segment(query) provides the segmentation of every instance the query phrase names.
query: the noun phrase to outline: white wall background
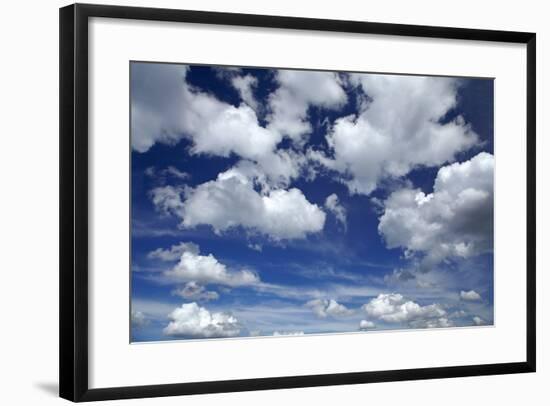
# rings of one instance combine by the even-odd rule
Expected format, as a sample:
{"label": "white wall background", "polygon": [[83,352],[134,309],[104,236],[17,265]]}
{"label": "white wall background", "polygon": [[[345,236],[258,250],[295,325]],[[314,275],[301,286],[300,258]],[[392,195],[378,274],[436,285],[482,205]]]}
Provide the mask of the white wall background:
{"label": "white wall background", "polygon": [[[52,405],[66,402],[57,398],[58,260],[58,7],[68,3],[56,0],[40,1],[4,2],[1,15],[0,115],[0,270],[2,277],[0,287],[0,403],[9,405],[28,404]],[[97,1],[103,3],[343,19],[527,31],[537,31],[538,195],[538,373],[532,374],[300,389],[141,400],[131,401],[137,405],[175,405],[185,401],[187,405],[216,405],[220,403],[246,405],[270,405],[307,403],[329,405],[345,402],[438,405],[490,404],[511,405],[528,403],[545,404],[550,400],[550,354],[545,345],[550,326],[547,315],[550,301],[545,295],[550,289],[544,270],[550,260],[543,238],[550,229],[550,220],[543,210],[550,198],[550,184],[543,179],[550,174],[550,164],[542,160],[550,151],[550,144],[545,138],[549,122],[543,113],[549,109],[550,83],[547,76],[550,51],[550,26],[545,2],[534,0],[512,1],[492,1],[466,0],[447,2],[435,0],[340,1],[334,2],[283,0],[264,2],[249,0],[134,0]]]}

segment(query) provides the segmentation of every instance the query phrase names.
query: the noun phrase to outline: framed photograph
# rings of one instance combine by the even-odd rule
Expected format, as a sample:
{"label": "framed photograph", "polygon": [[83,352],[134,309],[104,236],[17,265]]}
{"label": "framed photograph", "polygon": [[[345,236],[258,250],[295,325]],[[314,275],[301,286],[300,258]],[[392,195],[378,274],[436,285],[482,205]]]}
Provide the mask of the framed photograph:
{"label": "framed photograph", "polygon": [[73,401],[84,401],[471,376],[535,371],[535,33],[529,33],[271,16],[78,4],[60,9],[60,396]]}

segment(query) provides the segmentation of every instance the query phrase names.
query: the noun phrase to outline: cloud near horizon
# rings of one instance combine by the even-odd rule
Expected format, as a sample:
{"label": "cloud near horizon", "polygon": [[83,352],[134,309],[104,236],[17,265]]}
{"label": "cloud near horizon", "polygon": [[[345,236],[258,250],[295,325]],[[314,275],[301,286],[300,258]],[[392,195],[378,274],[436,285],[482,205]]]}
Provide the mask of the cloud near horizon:
{"label": "cloud near horizon", "polygon": [[393,293],[389,294],[381,294],[361,307],[366,313],[370,317],[390,323],[403,323],[415,328],[449,327],[453,324],[447,317],[447,312],[443,309],[441,305],[435,303],[423,306],[413,301],[405,299],[401,294]]}
{"label": "cloud near horizon", "polygon": [[234,337],[239,335],[241,328],[237,319],[233,316],[227,313],[215,312],[211,312],[194,302],[183,304],[177,308],[169,315],[170,321],[168,325],[163,329],[163,333],[168,336],[182,337],[187,338],[211,338]]}

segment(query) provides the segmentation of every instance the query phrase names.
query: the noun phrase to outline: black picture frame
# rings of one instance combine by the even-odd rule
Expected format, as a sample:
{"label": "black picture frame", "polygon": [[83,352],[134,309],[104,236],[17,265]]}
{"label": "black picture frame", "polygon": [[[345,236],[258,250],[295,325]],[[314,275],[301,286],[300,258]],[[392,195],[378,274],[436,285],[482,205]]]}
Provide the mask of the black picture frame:
{"label": "black picture frame", "polygon": [[[395,381],[534,372],[536,368],[536,184],[535,178],[536,66],[536,35],[532,33],[349,21],[258,15],[82,4],[75,4],[60,8],[60,272],[60,331],[59,387],[61,397],[75,402],[227,392]],[[250,379],[90,389],[88,385],[88,113],[88,20],[92,17],[175,22],[320,31],[500,42],[525,44],[527,51],[526,77],[527,89],[527,231],[526,283],[527,291],[526,353],[524,362],[347,373],[300,376],[285,376]]]}

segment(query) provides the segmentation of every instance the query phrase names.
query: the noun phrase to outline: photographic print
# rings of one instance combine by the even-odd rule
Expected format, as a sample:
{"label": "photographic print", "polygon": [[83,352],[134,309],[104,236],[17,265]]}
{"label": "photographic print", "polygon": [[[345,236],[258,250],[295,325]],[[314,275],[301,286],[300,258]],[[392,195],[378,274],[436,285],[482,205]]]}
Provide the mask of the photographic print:
{"label": "photographic print", "polygon": [[494,163],[493,138],[494,83],[493,78],[426,76],[397,73],[344,72],[143,62],[130,63],[131,243],[130,342],[330,334],[366,334],[382,330],[490,327],[494,322],[493,289],[493,191]]}

